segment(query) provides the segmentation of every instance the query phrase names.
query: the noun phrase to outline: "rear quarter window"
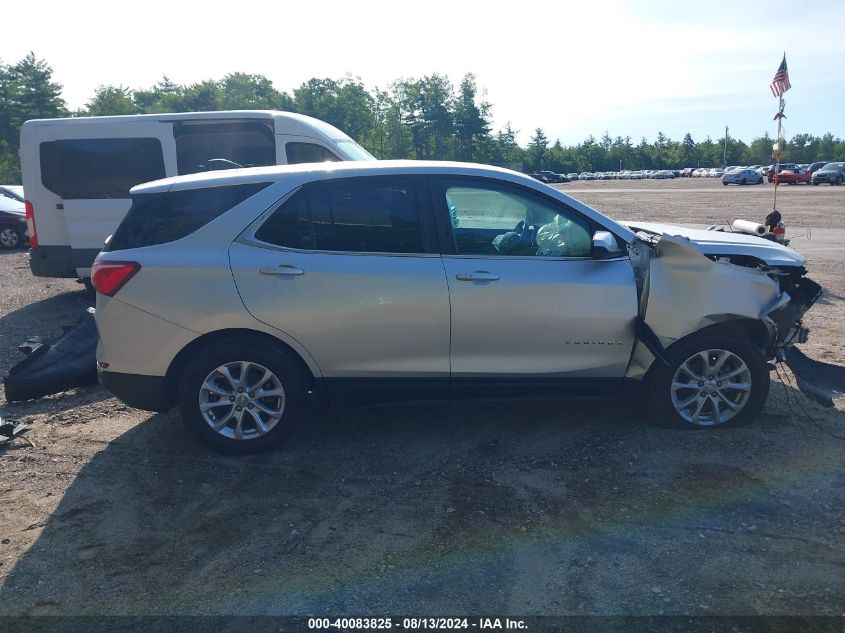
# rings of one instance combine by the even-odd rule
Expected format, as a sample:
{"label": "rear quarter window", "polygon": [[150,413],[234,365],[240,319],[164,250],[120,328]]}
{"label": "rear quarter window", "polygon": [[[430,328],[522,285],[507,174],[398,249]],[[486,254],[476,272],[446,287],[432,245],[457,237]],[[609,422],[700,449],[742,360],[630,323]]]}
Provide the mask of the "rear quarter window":
{"label": "rear quarter window", "polygon": [[143,194],[132,196],[132,206],[103,251],[111,251],[157,245],[174,241],[189,235],[272,183],[251,183],[245,184]]}

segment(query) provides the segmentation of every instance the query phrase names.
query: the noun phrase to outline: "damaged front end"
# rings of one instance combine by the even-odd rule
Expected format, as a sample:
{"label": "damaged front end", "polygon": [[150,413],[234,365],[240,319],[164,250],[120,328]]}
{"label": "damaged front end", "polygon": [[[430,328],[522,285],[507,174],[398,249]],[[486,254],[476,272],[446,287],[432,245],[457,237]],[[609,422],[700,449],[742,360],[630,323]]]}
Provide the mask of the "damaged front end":
{"label": "damaged front end", "polygon": [[748,236],[710,238],[706,231],[687,230],[680,227],[663,227],[660,233],[631,226],[638,236],[638,241],[629,247],[629,254],[637,282],[639,305],[637,324],[637,342],[626,375],[631,378],[642,378],[655,360],[667,363],[666,349],[675,342],[689,335],[719,324],[742,327],[769,359],[783,356],[783,348],[807,340],[808,330],[802,324],[803,315],[822,295],[822,286],[806,277],[805,259],[790,249]]}

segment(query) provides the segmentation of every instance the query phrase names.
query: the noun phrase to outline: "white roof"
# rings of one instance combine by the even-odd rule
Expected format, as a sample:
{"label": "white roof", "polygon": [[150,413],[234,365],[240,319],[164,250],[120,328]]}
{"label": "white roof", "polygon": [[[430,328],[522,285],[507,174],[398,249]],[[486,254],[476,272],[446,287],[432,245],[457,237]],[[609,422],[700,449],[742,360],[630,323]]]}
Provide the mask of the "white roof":
{"label": "white roof", "polygon": [[148,193],[260,182],[277,182],[286,181],[291,188],[313,181],[333,178],[380,175],[443,175],[487,177],[510,182],[536,190],[543,194],[557,199],[613,232],[626,241],[632,242],[636,236],[631,230],[617,223],[596,210],[556,189],[518,172],[488,165],[442,161],[393,160],[389,161],[352,161],[298,164],[213,171],[167,178],[137,185],[131,189],[130,194]]}
{"label": "white roof", "polygon": [[135,123],[205,121],[232,119],[240,120],[249,119],[272,121],[281,120],[295,127],[288,133],[312,136],[314,129],[330,139],[349,139],[348,135],[331,125],[319,119],[296,113],[272,110],[231,110],[223,111],[164,113],[86,117],[72,117],[48,119],[32,119],[25,122],[23,127],[50,125],[73,126],[88,126],[95,122],[128,124]]}

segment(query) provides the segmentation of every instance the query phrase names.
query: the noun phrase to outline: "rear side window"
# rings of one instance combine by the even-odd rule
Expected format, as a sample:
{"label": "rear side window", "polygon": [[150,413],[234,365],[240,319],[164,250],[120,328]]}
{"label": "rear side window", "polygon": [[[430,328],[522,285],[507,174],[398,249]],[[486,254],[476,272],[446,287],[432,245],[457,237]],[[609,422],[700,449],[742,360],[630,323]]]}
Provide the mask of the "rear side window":
{"label": "rear side window", "polygon": [[208,162],[214,159],[221,159],[246,167],[276,165],[275,134],[268,124],[257,121],[249,122],[237,121],[200,124],[192,123],[178,123],[174,125],[174,135],[176,147],[178,174],[187,174],[208,171],[214,168],[214,163]]}
{"label": "rear side window", "polygon": [[292,164],[326,162],[335,162],[341,160],[327,149],[317,144],[297,142],[290,142],[285,145],[287,163]]}
{"label": "rear side window", "polygon": [[156,245],[174,241],[187,236],[266,187],[272,183],[252,183],[237,185],[134,195],[132,206],[104,249],[110,251]]}
{"label": "rear side window", "polygon": [[41,180],[46,188],[66,200],[79,199],[96,199],[129,198],[129,191],[134,185],[166,177],[161,142],[154,138],[105,138],[101,139],[66,139],[40,143]]}
{"label": "rear side window", "polygon": [[369,181],[360,179],[324,182],[306,186],[278,208],[255,233],[256,239],[279,246],[309,250],[388,253],[423,253],[424,249],[415,186],[405,179],[373,179]]}

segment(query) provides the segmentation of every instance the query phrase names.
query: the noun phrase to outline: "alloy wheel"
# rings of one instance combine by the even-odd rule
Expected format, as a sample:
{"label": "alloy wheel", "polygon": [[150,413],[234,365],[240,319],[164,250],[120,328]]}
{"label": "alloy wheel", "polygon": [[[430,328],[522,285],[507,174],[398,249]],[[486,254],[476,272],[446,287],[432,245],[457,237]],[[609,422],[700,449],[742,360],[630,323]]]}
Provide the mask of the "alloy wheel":
{"label": "alloy wheel", "polygon": [[219,366],[206,377],[199,390],[199,408],[205,422],[217,433],[227,438],[239,440],[250,440],[267,434],[278,424],[283,415],[285,407],[285,392],[280,380],[273,372],[260,364],[247,361],[235,361]]}
{"label": "alloy wheel", "polygon": [[719,349],[711,349],[698,352],[691,356],[678,367],[671,382],[671,401],[676,412],[684,421],[697,426],[714,426],[726,423],[741,412],[749,400],[752,388],[751,372],[745,362],[734,353]]}

